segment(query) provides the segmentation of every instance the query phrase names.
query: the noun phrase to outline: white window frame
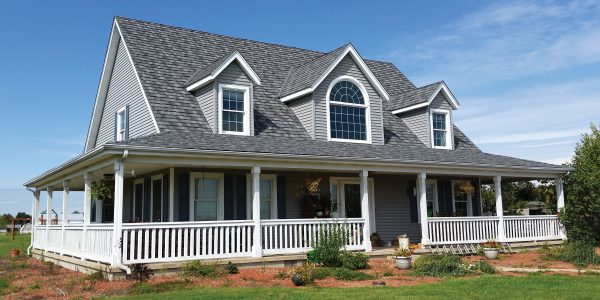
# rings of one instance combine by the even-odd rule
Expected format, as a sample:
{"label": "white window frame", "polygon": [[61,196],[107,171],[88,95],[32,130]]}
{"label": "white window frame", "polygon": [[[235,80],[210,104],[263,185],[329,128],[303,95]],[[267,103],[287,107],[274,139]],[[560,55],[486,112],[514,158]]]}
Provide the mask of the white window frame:
{"label": "white window frame", "polygon": [[[117,111],[117,120],[116,124],[117,128],[115,129],[117,134],[116,135],[116,140],[119,141],[123,141],[126,139],[127,123],[128,122],[127,117],[127,106],[123,107]],[[123,127],[123,130],[121,130],[121,127]]]}
{"label": "white window frame", "polygon": [[[435,199],[427,199],[427,202],[433,202],[434,216],[432,217],[435,217],[435,213],[439,211],[439,198],[437,184],[437,180],[433,179],[427,179],[426,181],[426,185],[431,184],[433,187],[433,198]],[[417,193],[417,206],[418,222],[420,225],[421,221],[421,217],[420,206],[418,196],[420,192],[418,187],[416,187]]]}
{"label": "white window frame", "polygon": [[190,189],[189,193],[190,197],[189,202],[189,221],[196,221],[195,218],[194,204],[195,198],[195,179],[218,179],[217,220],[224,220],[224,173],[194,172],[190,172]]}
{"label": "white window frame", "polygon": [[[455,184],[462,182],[470,182],[467,180],[452,180],[451,182],[452,196],[452,203],[453,213],[456,214],[456,201],[457,203],[455,196]],[[465,200],[467,204],[467,216],[473,216],[472,200],[472,196],[471,194],[467,194],[467,199]]]}
{"label": "white window frame", "polygon": [[[451,137],[452,131],[450,121],[450,111],[443,109],[430,109],[430,116],[429,121],[431,141],[432,148],[439,149],[452,149],[451,141]],[[446,136],[445,134],[446,142],[446,146],[435,146],[433,119],[433,114],[445,114]]]}
{"label": "white window frame", "polygon": [[[344,191],[342,187],[345,184],[360,184],[360,177],[330,177],[329,181],[330,187],[330,192],[333,196],[333,187],[336,186],[337,192],[337,210],[334,214],[332,211],[332,217],[337,218],[345,218],[345,198]],[[369,212],[370,226],[371,232],[376,232],[375,204],[375,189],[374,178],[369,177],[367,180],[368,184],[369,198]]]}
{"label": "white window frame", "polygon": [[[271,193],[272,197],[271,202],[271,219],[278,219],[278,212],[277,201],[278,203],[277,194],[277,174],[260,174],[260,180],[272,180],[271,189]],[[247,219],[253,219],[252,212],[253,214],[252,203],[253,198],[252,183],[252,174],[248,174],[246,178],[247,178],[247,189],[246,187],[247,195],[247,203],[246,207],[247,211]]]}
{"label": "white window frame", "polygon": [[154,182],[157,181],[161,181],[161,193],[160,198],[161,196],[160,207],[161,214],[160,217],[160,222],[164,222],[163,217],[164,197],[163,198],[164,193],[163,188],[164,190],[163,175],[164,174],[156,174],[158,175],[151,176],[150,185],[150,208],[151,218],[150,222],[154,222],[153,216],[154,209],[153,204],[154,206]]}
{"label": "white window frame", "polygon": [[[327,132],[327,137],[329,141],[345,142],[360,143],[365,143],[369,144],[372,143],[371,129],[371,125],[370,102],[369,96],[366,90],[360,81],[355,78],[350,76],[345,75],[335,78],[330,84],[327,90],[326,99],[326,110]],[[365,117],[366,127],[366,140],[343,139],[337,138],[331,138],[331,131],[330,104],[354,107],[365,108],[365,112],[366,118]],[[366,104],[356,104],[343,102],[331,101],[330,98],[330,94],[333,87],[336,84],[341,81],[349,81],[356,85],[360,90],[363,95],[363,98]]]}
{"label": "white window frame", "polygon": [[[241,85],[225,84],[218,84],[218,132],[221,134],[244,135],[250,135],[250,87]],[[239,91],[244,93],[244,103],[243,130],[242,132],[230,131],[224,131],[222,126],[223,124],[223,90],[230,90]]]}
{"label": "white window frame", "polygon": [[[134,221],[136,217],[143,221],[144,207],[144,203],[145,185],[144,178],[142,178],[134,180],[132,196],[133,198],[132,213],[133,219]],[[142,192],[140,204],[141,204],[141,216],[136,216],[136,185],[139,185],[137,184],[142,184]]]}

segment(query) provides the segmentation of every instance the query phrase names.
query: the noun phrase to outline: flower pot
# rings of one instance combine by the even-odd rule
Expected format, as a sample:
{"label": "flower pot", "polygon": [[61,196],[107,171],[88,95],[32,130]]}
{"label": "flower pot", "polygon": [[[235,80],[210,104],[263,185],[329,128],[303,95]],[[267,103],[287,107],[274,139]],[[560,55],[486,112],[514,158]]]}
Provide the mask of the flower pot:
{"label": "flower pot", "polygon": [[10,252],[10,256],[11,258],[15,258],[19,256],[20,254],[20,250],[18,249],[12,249]]}
{"label": "flower pot", "polygon": [[412,262],[411,256],[404,257],[402,256],[396,256],[395,258],[394,256],[395,263],[398,269],[405,270],[410,269],[411,267],[411,260]]}
{"label": "flower pot", "polygon": [[495,248],[484,248],[484,254],[487,259],[495,259],[497,258],[499,253],[499,249]]}
{"label": "flower pot", "polygon": [[292,281],[295,286],[301,286],[305,285],[305,284],[304,280],[297,274],[294,274],[291,278]]}

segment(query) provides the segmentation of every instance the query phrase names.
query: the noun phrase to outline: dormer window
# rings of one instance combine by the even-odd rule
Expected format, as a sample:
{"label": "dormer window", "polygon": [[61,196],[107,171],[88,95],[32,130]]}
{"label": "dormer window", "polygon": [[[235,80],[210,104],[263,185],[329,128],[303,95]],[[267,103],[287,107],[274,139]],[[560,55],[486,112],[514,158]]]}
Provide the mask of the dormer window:
{"label": "dormer window", "polygon": [[370,143],[370,117],[367,93],[359,82],[353,78],[343,76],[333,81],[328,92],[329,126],[329,130],[330,140],[337,141],[345,141]]}
{"label": "dormer window", "polygon": [[435,110],[431,109],[432,137],[432,142],[433,148],[451,149],[450,140],[449,127],[450,129],[449,111],[443,110]]}
{"label": "dormer window", "polygon": [[249,135],[250,122],[249,95],[249,87],[234,85],[220,84],[218,97],[219,107],[219,133],[242,135]]}

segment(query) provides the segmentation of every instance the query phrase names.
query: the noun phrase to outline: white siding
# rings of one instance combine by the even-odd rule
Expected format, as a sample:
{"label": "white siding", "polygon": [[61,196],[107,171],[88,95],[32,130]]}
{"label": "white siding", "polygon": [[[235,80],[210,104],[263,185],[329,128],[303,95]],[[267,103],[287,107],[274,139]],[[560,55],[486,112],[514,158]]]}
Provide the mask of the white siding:
{"label": "white siding", "polygon": [[106,100],[103,109],[97,137],[94,146],[97,147],[101,145],[115,140],[115,113],[124,106],[129,105],[129,138],[133,138],[156,133],[156,131],[153,120],[143,95],[141,86],[136,76],[131,62],[122,41],[120,41],[108,89]]}
{"label": "white siding", "polygon": [[315,137],[314,125],[315,119],[315,113],[314,104],[313,100],[312,95],[309,95],[296,100],[295,100],[289,104],[289,106],[302,124],[305,129],[314,140]]}
{"label": "white siding", "polygon": [[346,56],[317,88],[313,94],[315,102],[315,137],[319,140],[327,140],[327,117],[326,94],[330,84],[333,80],[341,76],[345,75],[354,77],[364,86],[367,91],[370,102],[371,128],[371,136],[373,144],[384,144],[383,118],[382,115],[382,99],[350,56]]}

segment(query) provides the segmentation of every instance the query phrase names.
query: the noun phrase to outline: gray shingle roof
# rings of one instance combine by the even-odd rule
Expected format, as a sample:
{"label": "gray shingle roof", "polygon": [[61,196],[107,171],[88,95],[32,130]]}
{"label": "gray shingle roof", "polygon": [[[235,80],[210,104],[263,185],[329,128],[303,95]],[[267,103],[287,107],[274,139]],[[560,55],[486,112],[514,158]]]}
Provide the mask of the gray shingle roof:
{"label": "gray shingle roof", "polygon": [[230,56],[234,54],[237,50],[234,50],[234,51],[220,58],[206,66],[203,66],[199,68],[197,72],[192,75],[185,85],[190,85],[194,83],[203,79],[208,76],[214,71],[220,67]]}
{"label": "gray shingle roof", "polygon": [[[385,145],[369,145],[350,143],[339,143],[312,140],[290,108],[279,100],[280,94],[296,91],[329,64],[345,46],[327,53],[225,36],[142,21],[118,17],[118,23],[140,78],[161,133],[118,143],[122,145],[160,147],[188,149],[331,156],[393,160],[401,162],[432,162],[489,166],[513,166],[525,168],[562,168],[554,165],[484,153],[482,152],[455,126],[455,150],[430,149],[423,144],[401,120],[388,111],[384,111]],[[261,79],[261,85],[254,88],[255,137],[213,134],[207,123],[195,98],[185,88],[189,79],[201,76],[236,50],[243,54],[245,59]],[[418,101],[430,90],[429,85],[418,89],[391,63],[365,60],[367,65],[378,79],[397,105]]]}
{"label": "gray shingle roof", "polygon": [[391,98],[388,104],[388,109],[393,111],[399,109],[427,102],[428,100],[439,86],[444,82],[440,81],[427,85],[423,86],[407,92],[401,94],[397,97]]}

